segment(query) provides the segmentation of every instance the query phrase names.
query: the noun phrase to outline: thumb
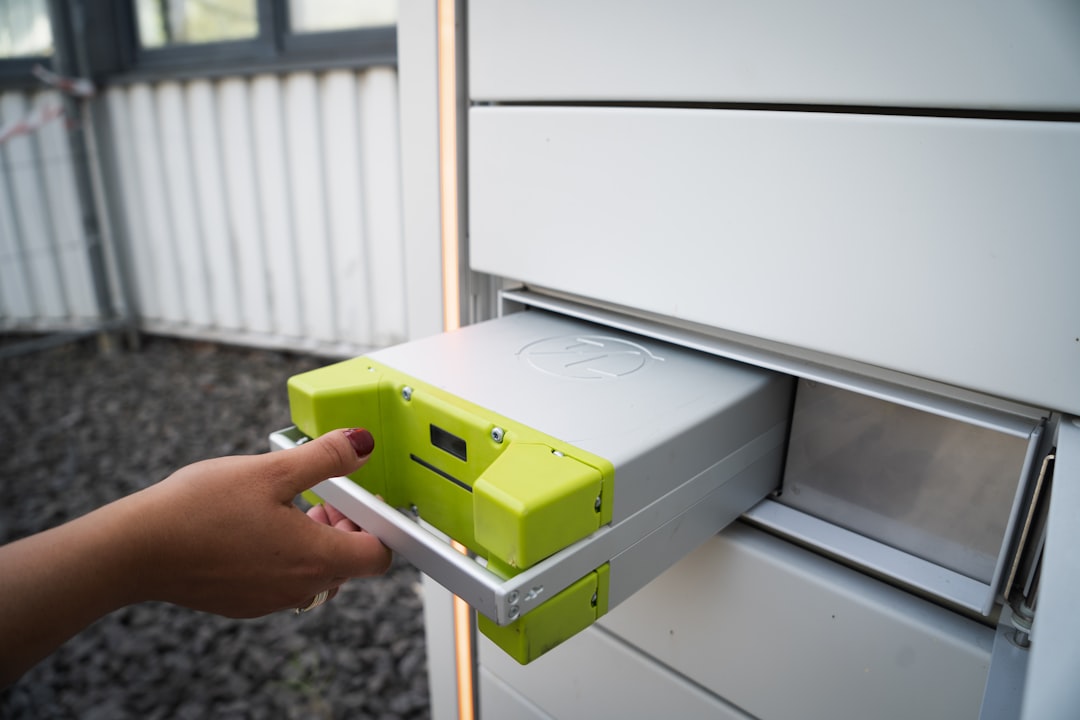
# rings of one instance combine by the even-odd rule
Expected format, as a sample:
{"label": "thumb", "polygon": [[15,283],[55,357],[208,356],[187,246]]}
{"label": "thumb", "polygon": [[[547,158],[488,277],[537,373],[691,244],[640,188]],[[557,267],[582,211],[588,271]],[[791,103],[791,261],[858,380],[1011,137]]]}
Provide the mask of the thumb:
{"label": "thumb", "polygon": [[294,496],[328,478],[347,475],[357,470],[365,464],[375,446],[374,438],[368,430],[355,428],[330,431],[318,438],[287,451],[272,454],[279,464],[279,475],[284,501],[291,501]]}

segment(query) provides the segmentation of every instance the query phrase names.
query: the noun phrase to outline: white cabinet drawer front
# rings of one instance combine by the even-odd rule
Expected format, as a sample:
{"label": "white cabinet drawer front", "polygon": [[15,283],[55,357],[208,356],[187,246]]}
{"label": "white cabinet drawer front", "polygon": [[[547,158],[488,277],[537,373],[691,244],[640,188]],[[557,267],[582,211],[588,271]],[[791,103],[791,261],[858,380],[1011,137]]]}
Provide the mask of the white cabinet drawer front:
{"label": "white cabinet drawer front", "polygon": [[846,718],[977,718],[993,639],[993,630],[756,530],[736,523],[693,553],[602,620],[600,625],[660,662],[755,717],[775,719]]}
{"label": "white cabinet drawer front", "polygon": [[671,2],[603,2],[477,0],[469,6],[469,53],[470,95],[477,100],[589,100],[812,103],[977,108],[1080,109],[1080,6],[1067,0],[915,0],[900,3],[889,0],[768,0],[761,2],[678,0]]}
{"label": "white cabinet drawer front", "polygon": [[528,666],[520,666],[485,639],[479,641],[481,708],[497,717],[610,718],[768,718],[774,720],[818,718],[977,718],[993,640],[993,630],[756,530],[736,523],[683,560],[593,626]]}
{"label": "white cabinet drawer front", "polygon": [[473,269],[553,289],[844,357],[1052,409],[1080,413],[1080,282],[1080,124],[1064,123],[724,110],[480,107],[470,113],[470,244]]}
{"label": "white cabinet drawer front", "polygon": [[[539,707],[536,716],[570,720],[595,720],[599,718],[678,718],[682,720],[751,720],[748,716],[721,699],[608,633],[593,628],[587,630],[528,666],[519,665],[484,638],[479,643],[481,707],[486,717],[503,718],[532,717],[525,711]],[[507,702],[511,693],[518,695],[516,703]]]}

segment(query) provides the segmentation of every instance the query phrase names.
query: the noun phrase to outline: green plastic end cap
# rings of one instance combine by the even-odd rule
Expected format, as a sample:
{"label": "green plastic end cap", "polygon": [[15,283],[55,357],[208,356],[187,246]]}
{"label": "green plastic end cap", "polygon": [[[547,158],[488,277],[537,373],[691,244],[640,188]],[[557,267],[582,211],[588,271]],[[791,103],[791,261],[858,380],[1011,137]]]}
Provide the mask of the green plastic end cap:
{"label": "green plastic end cap", "polygon": [[478,627],[481,632],[522,665],[529,663],[588,627],[607,611],[609,566],[605,565],[590,573],[528,613],[506,626],[500,626],[483,615],[478,615]]}
{"label": "green plastic end cap", "polygon": [[597,530],[601,519],[595,504],[601,492],[603,478],[598,470],[571,457],[554,453],[548,445],[513,443],[480,476],[474,486],[473,501],[474,537],[487,553],[513,568],[524,569]]}
{"label": "green plastic end cap", "polygon": [[293,376],[288,381],[288,395],[292,421],[303,433],[311,437],[318,437],[332,429],[350,427],[365,427],[374,433],[378,429],[379,415],[377,392],[381,374],[376,367],[370,371],[371,363],[361,357]]}
{"label": "green plastic end cap", "polygon": [[[292,422],[306,435],[313,438],[339,428],[363,427],[375,435],[377,448],[384,439],[380,410],[379,389],[383,371],[364,356],[293,376],[288,381],[288,395]],[[374,494],[386,494],[385,452],[376,452],[364,467],[349,476]]]}

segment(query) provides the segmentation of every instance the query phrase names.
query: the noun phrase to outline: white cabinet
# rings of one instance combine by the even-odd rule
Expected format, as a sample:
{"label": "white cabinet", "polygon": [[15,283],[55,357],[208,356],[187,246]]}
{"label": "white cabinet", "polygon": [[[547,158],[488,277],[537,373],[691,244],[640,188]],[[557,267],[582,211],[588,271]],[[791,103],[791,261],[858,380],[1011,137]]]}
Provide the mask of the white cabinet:
{"label": "white cabinet", "polygon": [[811,3],[794,0],[670,0],[666,1],[472,0],[468,8],[470,94],[473,100],[526,102],[545,101],[713,103],[764,103],[1030,110],[1080,110],[1080,10],[1069,0],[908,0],[818,0]]}
{"label": "white cabinet", "polygon": [[1080,413],[1080,282],[1080,123],[1013,121],[765,111],[647,108],[477,107],[470,110],[470,243],[473,269],[584,297],[851,359],[1035,405]]}
{"label": "white cabinet", "polygon": [[[1060,439],[1076,435],[1070,415],[1080,414],[1080,11],[1074,1],[675,1],[674,3],[471,0],[459,18],[459,77],[468,77],[458,119],[468,125],[460,192],[467,202],[468,271],[493,277],[507,313],[529,306],[752,364],[856,394],[882,410],[896,405],[959,422],[966,430],[932,441],[934,422],[904,413],[904,443],[879,436],[843,463],[845,481],[822,484],[876,498],[876,482],[903,482],[923,468],[948,467],[897,494],[935,517],[941,534],[919,536],[922,520],[897,512],[906,544],[877,531],[878,516],[845,524],[834,504],[767,499],[595,624],[534,662],[521,667],[481,640],[476,678],[485,717],[1018,717],[1027,687],[1028,717],[1075,713],[1067,683],[1080,669],[1067,632],[1076,622],[1063,610],[1079,593],[1067,550],[1080,540],[1067,520],[1080,510],[1069,489],[1049,494],[1054,464],[1047,459]],[[445,593],[428,587],[435,717],[451,717]],[[1025,673],[1028,652],[1001,652],[1024,633],[1012,628],[1006,593],[1018,608],[1035,599],[1040,575],[1034,562],[1046,542],[1031,664],[1038,676]],[[945,549],[951,511],[922,491],[967,488],[954,496],[959,526],[991,538],[977,556],[963,540]],[[944,488],[973,453],[1006,475],[993,499],[984,490],[979,470]],[[833,429],[881,434],[872,423],[846,419]],[[999,444],[1008,462],[989,461],[982,443]],[[1075,446],[1059,483],[1075,481]]]}

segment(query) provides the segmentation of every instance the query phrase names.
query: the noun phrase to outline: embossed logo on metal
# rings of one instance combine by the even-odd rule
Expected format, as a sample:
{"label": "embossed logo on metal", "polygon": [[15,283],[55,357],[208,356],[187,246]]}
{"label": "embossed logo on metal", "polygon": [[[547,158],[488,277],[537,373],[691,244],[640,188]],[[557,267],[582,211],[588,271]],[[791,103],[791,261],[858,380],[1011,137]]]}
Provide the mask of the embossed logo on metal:
{"label": "embossed logo on metal", "polygon": [[571,335],[535,341],[522,348],[518,355],[536,369],[548,374],[566,378],[592,380],[617,379],[642,370],[654,362],[662,362],[663,358],[636,343],[618,338],[599,335]]}

